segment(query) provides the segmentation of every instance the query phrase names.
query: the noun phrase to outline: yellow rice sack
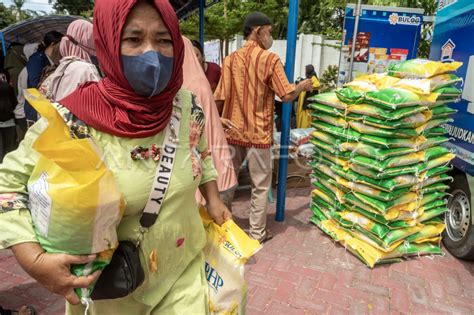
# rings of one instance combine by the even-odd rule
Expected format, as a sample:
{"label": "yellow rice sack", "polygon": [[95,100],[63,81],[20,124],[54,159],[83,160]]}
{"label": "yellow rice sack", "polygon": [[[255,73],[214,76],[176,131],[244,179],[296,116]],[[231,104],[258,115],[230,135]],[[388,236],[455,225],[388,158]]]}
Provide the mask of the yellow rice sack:
{"label": "yellow rice sack", "polygon": [[402,62],[389,65],[389,75],[394,76],[401,78],[429,78],[437,75],[455,71],[462,66],[463,62],[457,62],[445,63],[437,61],[433,61],[424,59],[413,59]]}

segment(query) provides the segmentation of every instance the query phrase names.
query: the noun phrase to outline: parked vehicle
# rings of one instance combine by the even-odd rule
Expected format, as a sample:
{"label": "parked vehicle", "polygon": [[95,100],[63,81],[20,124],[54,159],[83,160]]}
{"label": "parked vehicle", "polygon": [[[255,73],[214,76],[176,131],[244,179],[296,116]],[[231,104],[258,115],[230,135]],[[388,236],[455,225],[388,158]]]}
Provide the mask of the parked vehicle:
{"label": "parked vehicle", "polygon": [[454,179],[450,190],[451,196],[448,203],[449,210],[445,216],[446,228],[443,237],[443,243],[454,256],[466,259],[474,259],[474,114],[474,43],[471,39],[474,32],[474,2],[470,0],[439,0],[430,55],[430,60],[453,61],[461,61],[464,65],[455,74],[463,78],[463,90],[461,102],[449,105],[459,111],[453,117],[455,122],[445,125],[451,139],[447,145],[455,152],[457,156],[453,163],[452,175]]}

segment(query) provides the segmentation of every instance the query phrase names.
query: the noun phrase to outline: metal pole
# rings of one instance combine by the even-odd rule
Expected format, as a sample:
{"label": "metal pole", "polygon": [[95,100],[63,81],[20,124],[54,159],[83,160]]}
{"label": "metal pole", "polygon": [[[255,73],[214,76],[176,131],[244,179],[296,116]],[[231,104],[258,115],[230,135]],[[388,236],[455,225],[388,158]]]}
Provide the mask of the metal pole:
{"label": "metal pole", "polygon": [[352,41],[351,53],[350,57],[349,76],[349,82],[352,81],[352,77],[354,58],[355,51],[357,36],[359,23],[361,12],[361,0],[358,0],[357,5],[356,3],[354,14],[355,12],[355,18],[354,31]]}
{"label": "metal pole", "polygon": [[204,16],[205,0],[199,0],[199,40],[203,48],[204,48]]}
{"label": "metal pole", "polygon": [[[284,216],[286,193],[286,181],[288,170],[288,150],[289,140],[290,124],[292,104],[290,103],[283,103],[282,116],[281,143],[279,167],[278,181],[277,204],[275,221],[281,222],[284,221]],[[298,16],[299,0],[290,0],[289,8],[288,21],[287,50],[285,67],[285,71],[289,81],[294,82],[294,72],[297,36]]]}
{"label": "metal pole", "polygon": [[6,46],[5,42],[4,33],[2,32],[0,32],[0,36],[2,47],[3,54],[6,58]]}

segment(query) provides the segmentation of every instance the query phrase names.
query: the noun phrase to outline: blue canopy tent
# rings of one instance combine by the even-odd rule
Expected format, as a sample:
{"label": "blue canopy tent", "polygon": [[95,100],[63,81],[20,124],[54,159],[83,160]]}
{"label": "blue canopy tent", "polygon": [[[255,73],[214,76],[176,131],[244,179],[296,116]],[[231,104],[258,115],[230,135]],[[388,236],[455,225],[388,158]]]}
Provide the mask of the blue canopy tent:
{"label": "blue canopy tent", "polygon": [[45,33],[55,30],[60,32],[65,33],[68,25],[73,21],[82,17],[73,16],[51,15],[28,19],[8,26],[0,31],[0,37],[4,54],[6,51],[6,46],[13,42],[17,42],[21,44],[41,42]]}

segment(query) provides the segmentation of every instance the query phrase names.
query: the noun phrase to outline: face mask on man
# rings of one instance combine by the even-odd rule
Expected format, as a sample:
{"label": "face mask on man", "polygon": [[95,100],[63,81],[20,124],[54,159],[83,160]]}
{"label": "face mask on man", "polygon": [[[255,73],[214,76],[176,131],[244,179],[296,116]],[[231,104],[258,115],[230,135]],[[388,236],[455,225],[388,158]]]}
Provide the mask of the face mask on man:
{"label": "face mask on man", "polygon": [[174,57],[167,57],[156,51],[149,51],[141,55],[135,56],[130,56],[122,55],[122,59],[123,69],[125,77],[135,92],[139,95],[147,97],[152,97],[161,93],[166,87],[170,81],[173,69]]}
{"label": "face mask on man", "polygon": [[258,35],[260,39],[262,46],[267,50],[271,48],[273,44],[273,39],[272,35],[267,33],[263,28],[260,28],[258,31]]}

